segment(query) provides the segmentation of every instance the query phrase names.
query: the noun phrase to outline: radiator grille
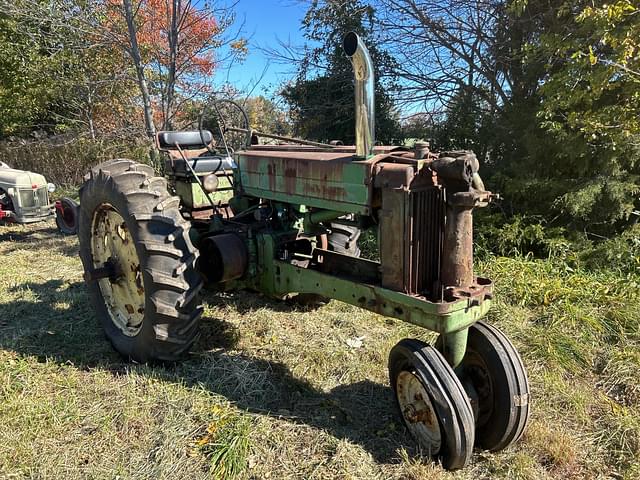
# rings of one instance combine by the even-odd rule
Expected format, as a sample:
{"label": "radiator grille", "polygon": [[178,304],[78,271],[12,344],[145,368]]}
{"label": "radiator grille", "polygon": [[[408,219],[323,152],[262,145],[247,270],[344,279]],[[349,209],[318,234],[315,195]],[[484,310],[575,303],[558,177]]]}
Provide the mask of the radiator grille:
{"label": "radiator grille", "polygon": [[36,190],[30,189],[19,189],[20,205],[23,208],[27,208],[42,207],[47,206],[48,202],[48,193],[46,187],[42,187]]}
{"label": "radiator grille", "polygon": [[19,191],[21,207],[25,208],[32,207],[36,207],[36,198],[33,190],[29,189],[29,190],[24,189]]}
{"label": "radiator grille", "polygon": [[48,203],[48,191],[46,187],[42,187],[37,190],[37,192],[36,197],[37,195],[38,206],[43,207],[47,205]]}
{"label": "radiator grille", "polygon": [[421,294],[434,299],[440,296],[440,273],[444,234],[444,222],[445,214],[442,189],[434,187],[409,192],[409,218],[411,227],[409,231],[410,239],[409,248],[405,250],[409,257],[404,262],[409,268],[408,283],[407,288],[410,293]]}

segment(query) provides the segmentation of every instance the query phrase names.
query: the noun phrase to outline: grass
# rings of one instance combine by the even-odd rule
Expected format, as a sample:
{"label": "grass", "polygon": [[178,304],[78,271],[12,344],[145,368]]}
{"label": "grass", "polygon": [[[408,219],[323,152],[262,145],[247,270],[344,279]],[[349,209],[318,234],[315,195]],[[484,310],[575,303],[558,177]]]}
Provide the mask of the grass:
{"label": "grass", "polygon": [[[114,353],[99,330],[85,294],[75,238],[61,237],[50,222],[26,227],[0,225],[0,478],[149,478],[344,479],[449,479],[640,478],[640,304],[635,280],[606,272],[586,274],[549,263],[523,259],[491,258],[479,264],[479,270],[497,280],[497,300],[488,319],[506,331],[521,353],[529,373],[533,396],[533,415],[522,441],[500,453],[475,452],[471,466],[451,474],[419,455],[396,413],[387,380],[386,357],[391,347],[404,336],[433,338],[419,329],[333,301],[318,310],[304,310],[244,292],[224,295],[207,294],[202,339],[189,359],[172,367],[152,367],[127,363]],[[346,340],[364,337],[361,348],[350,347]]]}

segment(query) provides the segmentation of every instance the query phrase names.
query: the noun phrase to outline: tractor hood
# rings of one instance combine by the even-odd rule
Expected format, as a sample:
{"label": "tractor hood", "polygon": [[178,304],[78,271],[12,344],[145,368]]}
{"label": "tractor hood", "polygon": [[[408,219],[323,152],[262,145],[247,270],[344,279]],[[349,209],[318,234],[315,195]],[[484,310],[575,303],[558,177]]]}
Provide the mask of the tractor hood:
{"label": "tractor hood", "polygon": [[24,188],[32,188],[35,184],[38,188],[47,186],[46,178],[43,175],[32,172],[7,168],[0,168],[0,187],[5,188],[11,187]]}

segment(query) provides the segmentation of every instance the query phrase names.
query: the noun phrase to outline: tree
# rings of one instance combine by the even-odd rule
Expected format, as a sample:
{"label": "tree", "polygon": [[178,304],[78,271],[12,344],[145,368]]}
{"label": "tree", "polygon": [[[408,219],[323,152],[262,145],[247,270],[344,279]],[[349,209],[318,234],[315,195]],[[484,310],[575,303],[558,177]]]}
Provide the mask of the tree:
{"label": "tree", "polygon": [[[96,125],[128,128],[134,119],[143,119],[147,135],[153,137],[156,127],[171,128],[183,105],[205,95],[209,86],[207,82],[214,68],[246,54],[246,42],[230,31],[234,18],[233,10],[219,2],[195,2],[183,0],[1,0],[3,14],[0,41],[6,35],[8,50],[16,54],[5,59],[7,91],[18,89],[21,83],[39,94],[31,96],[25,89],[25,96],[42,105],[42,110],[54,115],[55,119],[48,121],[53,125],[87,129],[92,138],[97,135]],[[131,85],[137,85],[138,93],[132,96]],[[104,105],[113,106],[112,116]],[[17,29],[14,36],[9,35],[11,28]],[[118,122],[115,112],[122,115]],[[7,101],[17,102],[6,95]],[[19,70],[20,76],[11,75]]]}
{"label": "tree", "polygon": [[504,2],[497,0],[379,0],[380,11],[385,12],[380,21],[384,34],[384,44],[397,60],[394,73],[401,81],[399,100],[403,104],[420,104],[428,111],[438,111],[455,100],[462,89],[481,99],[493,109],[499,109],[509,102],[509,92],[512,82],[509,71],[498,67],[497,42]]}
{"label": "tree", "polygon": [[228,30],[234,21],[233,11],[214,2],[195,2],[188,0],[108,0],[107,7],[107,29],[112,39],[124,49],[130,57],[135,67],[139,86],[143,100],[147,130],[151,136],[155,130],[154,115],[158,117],[163,129],[170,129],[182,104],[208,92],[207,78],[211,76],[215,67],[223,62],[226,54],[222,54],[222,46],[229,45],[232,56],[243,55],[246,51],[246,42],[238,37],[228,37]]}
{"label": "tree", "polygon": [[621,226],[635,207],[637,194],[638,123],[637,52],[638,25],[637,2],[622,0],[611,3],[586,1],[480,0],[447,1],[423,0],[380,0],[385,12],[382,22],[389,48],[397,59],[401,104],[419,105],[444,120],[438,125],[436,138],[441,147],[473,146],[490,165],[487,185],[504,193],[511,211],[538,214],[549,221],[600,234]]}
{"label": "tree", "polygon": [[290,126],[285,113],[275,102],[262,96],[247,98],[243,103],[249,119],[249,124],[252,129],[262,132],[280,135],[290,135]]}
{"label": "tree", "polygon": [[[151,137],[155,137],[156,131],[153,119],[152,106],[143,63],[138,40],[138,28],[135,21],[134,12],[131,0],[122,0],[122,12],[126,23],[127,31],[127,35],[126,40],[122,41],[121,44],[132,60],[135,68],[138,84],[142,98],[145,125],[147,136]],[[108,5],[117,7],[119,2],[115,0]]]}
{"label": "tree", "polygon": [[486,113],[491,110],[482,103],[481,97],[473,93],[473,89],[461,88],[448,103],[441,120],[435,127],[434,143],[435,150],[456,150],[460,149],[473,150],[481,161],[488,161],[488,147],[493,144],[494,134],[493,130],[494,120]]}
{"label": "tree", "polygon": [[353,72],[350,62],[342,50],[342,40],[349,31],[354,31],[364,40],[373,59],[375,74],[376,139],[382,143],[391,143],[399,136],[399,123],[387,90],[392,87],[383,73],[393,60],[383,51],[377,48],[375,10],[359,1],[345,2],[334,0],[319,0],[312,2],[303,21],[303,27],[306,39],[318,47],[305,47],[302,57],[288,57],[287,60],[296,62],[299,72],[295,80],[280,92],[289,106],[294,125],[295,134],[306,138],[323,141],[340,140],[352,144],[355,140],[355,124]]}
{"label": "tree", "polygon": [[[0,3],[0,48],[3,52],[0,56],[0,135],[11,135],[27,133],[37,129],[52,130],[56,123],[55,117],[66,113],[63,99],[75,74],[73,68],[75,52],[60,49],[59,40],[69,34],[66,26],[44,18],[25,18],[14,15],[16,9],[26,9],[31,7],[30,2],[19,0],[11,3],[3,0]],[[40,12],[44,9],[43,1],[36,4]]]}
{"label": "tree", "polygon": [[[553,10],[537,12],[537,17],[514,16],[506,0],[378,0],[379,10],[384,13],[380,21],[384,34],[384,46],[397,60],[393,73],[398,79],[397,103],[413,110],[419,109],[440,117],[450,112],[456,112],[441,129],[462,134],[469,129],[453,128],[452,122],[470,122],[484,125],[484,129],[494,133],[480,136],[473,143],[482,155],[488,162],[522,156],[520,134],[530,125],[535,125],[535,112],[530,109],[536,102],[535,97],[538,84],[544,72],[532,63],[523,64],[524,47],[539,30],[534,25],[536,18],[553,15]],[[469,139],[449,136],[445,144],[467,144]],[[460,118],[461,102],[466,103],[466,113],[479,118]]]}
{"label": "tree", "polygon": [[613,222],[622,223],[628,220],[638,204],[640,162],[640,10],[636,1],[619,0],[611,3],[586,1],[567,5],[557,14],[564,27],[561,31],[544,32],[534,55],[548,57],[547,68],[550,74],[541,87],[542,105],[539,114],[544,126],[563,147],[559,153],[560,159],[573,170],[574,182],[570,191],[563,195],[558,203],[566,213],[592,228],[607,229]]}

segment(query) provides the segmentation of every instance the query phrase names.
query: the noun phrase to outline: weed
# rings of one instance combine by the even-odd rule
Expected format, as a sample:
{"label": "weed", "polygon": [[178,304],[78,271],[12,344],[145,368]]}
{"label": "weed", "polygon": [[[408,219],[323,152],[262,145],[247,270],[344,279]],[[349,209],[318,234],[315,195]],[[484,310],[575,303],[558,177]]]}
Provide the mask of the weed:
{"label": "weed", "polygon": [[203,436],[196,441],[196,445],[199,450],[210,458],[211,466],[211,474],[213,478],[219,479],[227,478],[232,479],[237,477],[246,467],[249,444],[250,423],[248,419],[218,405],[215,405],[212,410],[212,419],[208,425]]}

